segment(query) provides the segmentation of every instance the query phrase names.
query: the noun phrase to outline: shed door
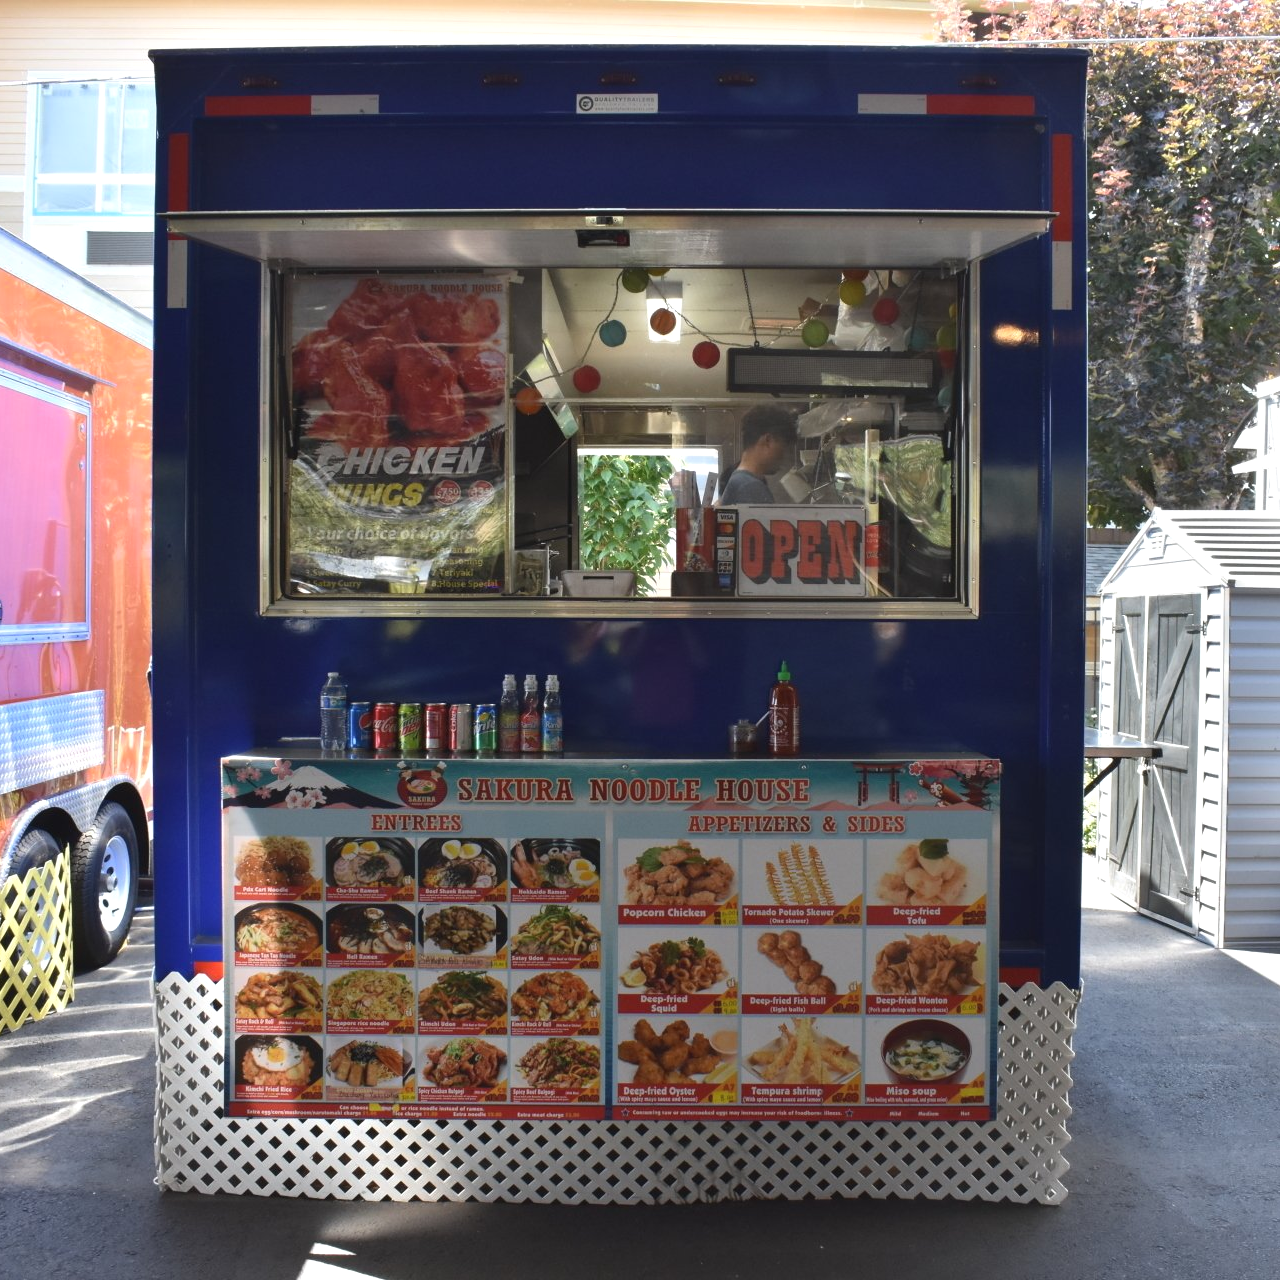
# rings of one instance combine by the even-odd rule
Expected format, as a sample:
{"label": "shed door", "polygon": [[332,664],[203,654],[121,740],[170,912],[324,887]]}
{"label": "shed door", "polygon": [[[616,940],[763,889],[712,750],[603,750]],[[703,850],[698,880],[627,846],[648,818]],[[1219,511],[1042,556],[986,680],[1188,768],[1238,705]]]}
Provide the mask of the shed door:
{"label": "shed door", "polygon": [[1200,660],[1200,597],[1123,598],[1117,601],[1117,729],[1160,745],[1160,757],[1118,770],[1112,805],[1112,884],[1118,893],[1138,908],[1179,927],[1193,929],[1196,762],[1198,758],[1198,684]]}

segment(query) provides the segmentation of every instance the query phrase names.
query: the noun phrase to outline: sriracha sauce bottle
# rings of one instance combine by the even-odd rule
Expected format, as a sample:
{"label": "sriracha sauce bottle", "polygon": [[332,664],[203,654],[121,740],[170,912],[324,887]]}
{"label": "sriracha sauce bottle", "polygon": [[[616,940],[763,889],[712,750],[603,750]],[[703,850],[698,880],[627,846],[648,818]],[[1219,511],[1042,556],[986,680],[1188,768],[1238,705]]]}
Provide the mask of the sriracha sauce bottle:
{"label": "sriracha sauce bottle", "polygon": [[787,663],[783,660],[771,690],[768,721],[770,753],[775,756],[794,756],[798,753],[800,735],[798,694],[792,682]]}

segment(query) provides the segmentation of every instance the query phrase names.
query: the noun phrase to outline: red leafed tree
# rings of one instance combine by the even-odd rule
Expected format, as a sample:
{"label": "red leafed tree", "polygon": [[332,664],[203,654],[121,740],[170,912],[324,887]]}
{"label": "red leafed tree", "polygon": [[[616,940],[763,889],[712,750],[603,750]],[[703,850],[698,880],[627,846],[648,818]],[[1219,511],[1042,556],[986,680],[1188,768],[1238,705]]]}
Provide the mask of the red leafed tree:
{"label": "red leafed tree", "polygon": [[1280,369],[1280,0],[1171,0],[1166,4],[1113,0],[1034,0],[977,11],[955,0],[935,0],[936,28],[940,40],[1082,44],[1090,51],[1089,107],[1090,493],[1090,523],[1134,528],[1156,506],[1174,510],[1240,506],[1246,490],[1232,470],[1232,440],[1255,403],[1249,389]]}

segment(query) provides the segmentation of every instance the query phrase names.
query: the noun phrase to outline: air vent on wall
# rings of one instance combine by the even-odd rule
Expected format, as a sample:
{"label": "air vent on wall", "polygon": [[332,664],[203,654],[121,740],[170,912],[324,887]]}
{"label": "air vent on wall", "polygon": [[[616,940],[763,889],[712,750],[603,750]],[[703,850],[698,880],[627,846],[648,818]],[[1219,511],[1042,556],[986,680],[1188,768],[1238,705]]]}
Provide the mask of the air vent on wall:
{"label": "air vent on wall", "polygon": [[87,234],[86,253],[86,264],[90,266],[129,266],[150,267],[153,262],[153,234],[148,232],[103,231],[89,230]]}

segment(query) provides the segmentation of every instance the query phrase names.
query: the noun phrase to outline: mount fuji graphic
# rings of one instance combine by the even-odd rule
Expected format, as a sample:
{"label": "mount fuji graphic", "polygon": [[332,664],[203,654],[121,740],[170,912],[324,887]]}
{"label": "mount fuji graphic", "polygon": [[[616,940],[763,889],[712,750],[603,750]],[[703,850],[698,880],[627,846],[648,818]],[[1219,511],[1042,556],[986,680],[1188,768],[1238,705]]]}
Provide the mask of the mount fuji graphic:
{"label": "mount fuji graphic", "polygon": [[224,800],[224,805],[255,808],[290,807],[289,797],[317,794],[321,797],[312,804],[294,804],[300,808],[399,808],[404,807],[398,797],[388,800],[357,789],[314,766],[303,766],[283,778],[276,779],[256,789]]}

